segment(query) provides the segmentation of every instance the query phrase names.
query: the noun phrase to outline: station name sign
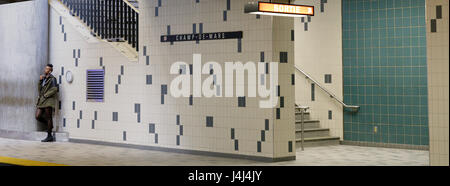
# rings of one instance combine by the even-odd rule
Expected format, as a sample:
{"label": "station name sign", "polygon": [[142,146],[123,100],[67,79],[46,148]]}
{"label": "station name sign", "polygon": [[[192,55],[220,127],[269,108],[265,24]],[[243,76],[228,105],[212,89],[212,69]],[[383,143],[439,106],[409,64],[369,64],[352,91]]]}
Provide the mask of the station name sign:
{"label": "station name sign", "polygon": [[260,2],[248,2],[250,3],[246,4],[244,9],[246,13],[255,14],[279,16],[289,16],[293,17],[306,16],[314,16],[314,6],[299,5],[289,4],[278,3]]}
{"label": "station name sign", "polygon": [[213,40],[235,39],[240,39],[244,36],[242,31],[238,31],[236,32],[219,32],[209,33],[189,34],[168,35],[165,35],[161,36],[161,42],[175,42],[192,41]]}

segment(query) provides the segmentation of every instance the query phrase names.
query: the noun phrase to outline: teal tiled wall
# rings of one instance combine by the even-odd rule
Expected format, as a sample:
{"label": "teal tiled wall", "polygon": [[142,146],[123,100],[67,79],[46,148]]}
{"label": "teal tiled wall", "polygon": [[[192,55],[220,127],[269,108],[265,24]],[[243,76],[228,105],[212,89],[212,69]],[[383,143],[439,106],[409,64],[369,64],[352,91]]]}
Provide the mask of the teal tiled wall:
{"label": "teal tiled wall", "polygon": [[426,47],[425,0],[342,0],[343,9],[342,18],[343,30],[343,68],[344,90],[344,101],[348,104],[361,106],[361,110],[357,114],[344,113],[344,140],[352,141],[382,143],[417,145],[428,145],[429,141],[428,130],[427,76]]}

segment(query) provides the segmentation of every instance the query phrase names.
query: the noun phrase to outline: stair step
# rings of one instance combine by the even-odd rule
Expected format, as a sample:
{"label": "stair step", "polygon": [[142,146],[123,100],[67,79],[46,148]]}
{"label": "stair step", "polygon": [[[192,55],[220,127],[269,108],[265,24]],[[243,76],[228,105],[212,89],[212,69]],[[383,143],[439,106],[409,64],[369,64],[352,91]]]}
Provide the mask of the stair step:
{"label": "stair step", "polygon": [[[331,131],[327,128],[311,128],[309,129],[305,129],[304,131],[304,135],[305,139],[308,138],[324,137],[329,136],[329,131]],[[299,130],[296,130],[296,139],[301,139],[302,134],[302,130],[301,129],[297,129]]]}
{"label": "stair step", "polygon": [[[301,113],[299,112],[295,112],[295,119],[299,121],[301,120]],[[304,113],[304,119],[306,120],[310,120],[310,113]]]}
{"label": "stair step", "polygon": [[[317,120],[305,120],[304,123],[304,129],[320,128],[320,122]],[[295,126],[296,126],[296,130],[302,129],[301,128],[301,121],[296,121]]]}
{"label": "stair step", "polygon": [[[309,147],[322,146],[335,145],[339,145],[340,143],[340,139],[339,137],[326,136],[324,137],[305,138],[304,141],[304,147]],[[301,148],[301,139],[296,139],[296,148]]]}

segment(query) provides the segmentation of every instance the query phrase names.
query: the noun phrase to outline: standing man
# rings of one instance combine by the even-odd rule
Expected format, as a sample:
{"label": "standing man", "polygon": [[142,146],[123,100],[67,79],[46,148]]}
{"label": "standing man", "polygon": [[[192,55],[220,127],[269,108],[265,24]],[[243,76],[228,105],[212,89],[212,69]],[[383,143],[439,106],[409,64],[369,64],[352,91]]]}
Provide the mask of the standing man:
{"label": "standing man", "polygon": [[51,74],[53,70],[53,64],[48,64],[44,70],[44,74],[40,76],[39,84],[38,85],[38,89],[39,95],[36,107],[37,107],[36,114],[36,118],[37,120],[47,124],[47,130],[48,136],[41,142],[50,142],[54,141],[54,137],[52,136],[53,122],[52,120],[53,114],[57,100],[58,87],[56,78]]}

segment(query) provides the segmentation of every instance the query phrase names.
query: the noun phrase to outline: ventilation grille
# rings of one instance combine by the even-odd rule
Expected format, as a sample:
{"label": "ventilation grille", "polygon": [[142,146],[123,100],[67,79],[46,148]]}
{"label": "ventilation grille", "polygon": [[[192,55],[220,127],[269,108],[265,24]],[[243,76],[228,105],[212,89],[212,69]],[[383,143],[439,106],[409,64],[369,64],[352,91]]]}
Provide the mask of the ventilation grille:
{"label": "ventilation grille", "polygon": [[92,70],[87,70],[87,101],[102,102],[103,102],[104,98],[104,70],[102,69],[96,69]]}

